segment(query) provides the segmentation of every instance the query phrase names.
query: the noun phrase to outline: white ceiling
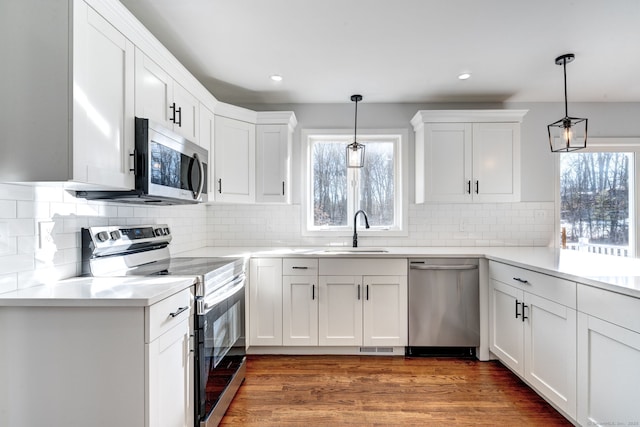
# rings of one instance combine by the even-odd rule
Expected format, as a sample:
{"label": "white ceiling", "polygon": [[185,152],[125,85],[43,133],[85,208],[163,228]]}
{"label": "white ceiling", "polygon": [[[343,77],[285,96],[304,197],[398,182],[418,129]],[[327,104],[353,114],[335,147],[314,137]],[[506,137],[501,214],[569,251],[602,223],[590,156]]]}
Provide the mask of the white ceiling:
{"label": "white ceiling", "polygon": [[[569,102],[640,102],[640,0],[248,0],[120,0],[220,101],[238,104],[290,103],[348,103],[351,94],[361,93],[365,102],[385,103],[475,102],[558,102],[563,100],[563,68],[554,63],[556,56],[571,52],[577,59],[567,66]],[[285,80],[276,84],[269,79],[270,74],[281,74]],[[456,78],[460,72],[471,72],[472,77],[464,82]]]}

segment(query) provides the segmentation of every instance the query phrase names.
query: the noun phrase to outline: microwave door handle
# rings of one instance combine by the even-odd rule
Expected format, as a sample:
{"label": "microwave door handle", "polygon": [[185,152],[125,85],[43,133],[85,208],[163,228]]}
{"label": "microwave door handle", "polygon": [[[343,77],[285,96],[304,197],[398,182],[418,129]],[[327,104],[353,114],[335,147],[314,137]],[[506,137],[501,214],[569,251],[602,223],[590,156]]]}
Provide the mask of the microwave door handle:
{"label": "microwave door handle", "polygon": [[193,157],[194,161],[197,163],[199,171],[199,180],[198,187],[196,191],[192,191],[193,193],[193,198],[197,200],[198,199],[199,199],[202,193],[204,186],[204,178],[205,180],[204,171],[204,167],[202,163],[199,158],[198,154],[194,152]]}

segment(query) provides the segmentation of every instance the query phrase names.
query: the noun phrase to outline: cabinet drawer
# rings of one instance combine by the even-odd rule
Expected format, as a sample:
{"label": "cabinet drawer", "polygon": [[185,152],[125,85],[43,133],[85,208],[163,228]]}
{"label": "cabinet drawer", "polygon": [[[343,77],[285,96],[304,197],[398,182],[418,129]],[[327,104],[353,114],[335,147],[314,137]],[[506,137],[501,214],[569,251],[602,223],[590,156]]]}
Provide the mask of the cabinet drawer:
{"label": "cabinet drawer", "polygon": [[296,258],[283,258],[283,275],[318,275],[318,259]]}
{"label": "cabinet drawer", "polygon": [[341,276],[382,275],[387,276],[391,275],[406,276],[408,268],[407,259],[390,259],[374,258],[376,259],[360,258],[328,259],[321,258],[319,262],[319,275],[326,275]]}
{"label": "cabinet drawer", "polygon": [[515,287],[574,309],[576,308],[576,283],[563,279],[521,268],[493,261],[491,261],[489,272],[491,278]]}
{"label": "cabinet drawer", "polygon": [[581,284],[578,284],[577,295],[578,311],[579,311],[640,333],[640,305],[640,299]]}
{"label": "cabinet drawer", "polygon": [[192,288],[187,288],[151,306],[145,308],[145,342],[149,343],[190,316],[192,313],[193,299]]}

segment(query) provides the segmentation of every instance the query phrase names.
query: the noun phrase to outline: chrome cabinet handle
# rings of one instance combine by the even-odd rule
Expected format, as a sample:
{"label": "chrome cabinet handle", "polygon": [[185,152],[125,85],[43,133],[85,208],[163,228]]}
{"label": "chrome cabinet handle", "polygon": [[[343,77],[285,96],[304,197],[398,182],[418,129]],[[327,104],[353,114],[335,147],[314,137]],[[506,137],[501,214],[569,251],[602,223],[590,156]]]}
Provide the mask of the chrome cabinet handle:
{"label": "chrome cabinet handle", "polygon": [[513,280],[517,281],[524,284],[528,284],[529,283],[528,280],[517,277],[513,277]]}
{"label": "chrome cabinet handle", "polygon": [[204,167],[202,162],[199,158],[198,154],[194,152],[193,157],[194,161],[197,163],[199,171],[199,181],[197,190],[193,191],[192,189],[193,198],[196,200],[199,199],[202,193],[204,186],[205,175],[204,172]]}
{"label": "chrome cabinet handle", "polygon": [[171,313],[169,313],[169,316],[174,318],[176,317],[185,311],[189,309],[188,305],[184,307],[179,307],[175,312]]}

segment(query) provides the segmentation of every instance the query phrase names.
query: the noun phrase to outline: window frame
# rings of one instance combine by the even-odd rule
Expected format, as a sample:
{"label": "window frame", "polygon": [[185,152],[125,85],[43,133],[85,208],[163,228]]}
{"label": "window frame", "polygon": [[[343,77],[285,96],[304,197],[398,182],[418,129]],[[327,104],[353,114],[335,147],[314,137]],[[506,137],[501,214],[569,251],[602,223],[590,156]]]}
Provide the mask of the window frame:
{"label": "window frame", "polygon": [[[600,137],[598,138],[588,138],[587,148],[576,151],[576,153],[585,152],[625,152],[632,153],[633,161],[633,167],[629,169],[632,175],[630,185],[630,194],[634,198],[630,201],[629,248],[629,254],[628,258],[637,258],[639,253],[638,245],[640,242],[640,228],[638,223],[637,214],[640,204],[640,138],[630,137]],[[561,248],[561,218],[560,181],[561,177],[560,162],[560,156],[556,156],[555,167],[555,232],[554,236],[559,236],[553,239],[553,248]]]}
{"label": "window frame", "polygon": [[[347,211],[347,226],[323,226],[317,227],[313,225],[313,206],[312,153],[311,147],[313,142],[318,140],[336,138],[353,139],[353,129],[301,129],[301,139],[303,151],[303,163],[302,167],[303,189],[301,214],[302,218],[301,230],[303,236],[344,237],[353,235],[353,221],[355,198],[359,198],[359,191],[349,190],[352,197],[349,197]],[[395,237],[408,237],[408,129],[359,129],[358,140],[362,141],[368,138],[380,139],[387,138],[394,139],[394,166],[395,172],[394,181],[395,191],[394,210],[395,226],[389,227],[372,227],[368,229],[358,226],[358,234],[362,236]],[[354,174],[353,170],[347,170],[347,178],[349,187]]]}

